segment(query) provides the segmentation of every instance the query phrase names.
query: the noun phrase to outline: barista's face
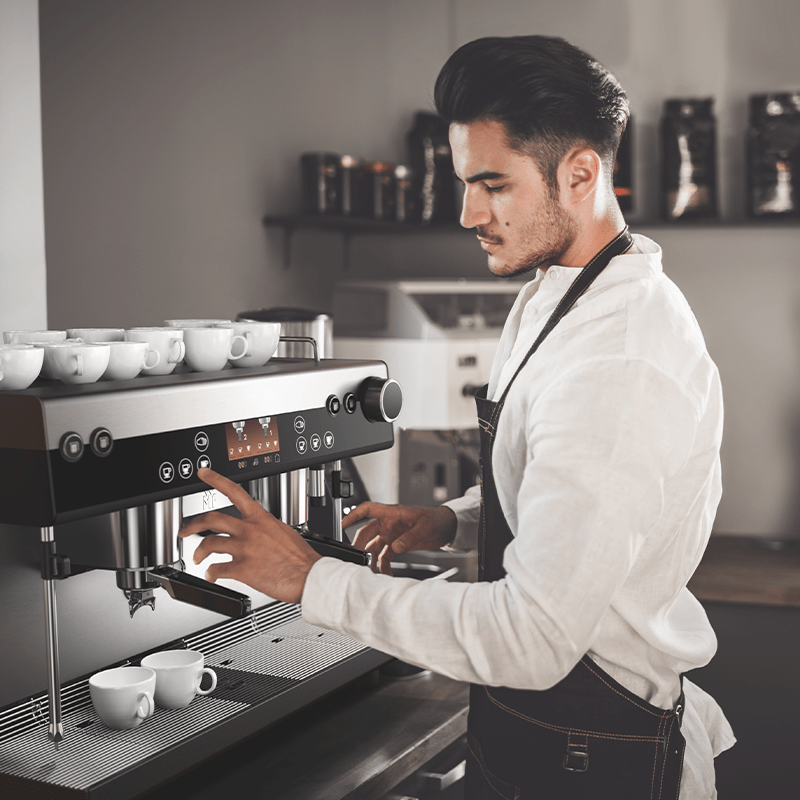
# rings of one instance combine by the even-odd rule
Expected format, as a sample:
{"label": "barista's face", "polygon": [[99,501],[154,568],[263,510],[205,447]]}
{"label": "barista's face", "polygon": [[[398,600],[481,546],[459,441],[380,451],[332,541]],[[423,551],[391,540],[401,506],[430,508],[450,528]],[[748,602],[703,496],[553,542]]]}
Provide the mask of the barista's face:
{"label": "barista's face", "polygon": [[532,158],[513,149],[508,144],[503,123],[492,120],[450,125],[450,138],[456,174],[466,186],[460,223],[467,228],[475,228],[481,247],[487,252],[489,269],[496,275],[509,276],[557,263],[574,242],[577,227],[559,200],[552,197],[544,180]]}

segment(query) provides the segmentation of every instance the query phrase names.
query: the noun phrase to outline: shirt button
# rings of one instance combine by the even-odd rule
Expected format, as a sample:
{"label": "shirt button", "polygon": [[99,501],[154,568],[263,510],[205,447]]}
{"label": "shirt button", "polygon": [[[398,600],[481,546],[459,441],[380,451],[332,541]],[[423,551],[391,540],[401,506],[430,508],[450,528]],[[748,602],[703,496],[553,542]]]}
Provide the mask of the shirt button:
{"label": "shirt button", "polygon": [[555,280],[559,277],[557,269],[552,267],[548,270],[549,276],[550,274],[551,279]]}

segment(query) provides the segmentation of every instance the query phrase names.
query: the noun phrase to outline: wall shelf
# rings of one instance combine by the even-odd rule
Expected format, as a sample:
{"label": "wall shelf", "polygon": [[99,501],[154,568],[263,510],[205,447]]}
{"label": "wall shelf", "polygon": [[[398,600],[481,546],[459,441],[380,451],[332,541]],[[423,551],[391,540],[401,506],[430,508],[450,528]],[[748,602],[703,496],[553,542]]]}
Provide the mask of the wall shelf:
{"label": "wall shelf", "polygon": [[[417,223],[400,223],[331,215],[266,215],[262,221],[265,227],[278,227],[284,230],[284,267],[289,268],[291,264],[291,241],[296,230],[301,229],[327,230],[339,233],[343,236],[343,267],[348,270],[350,263],[350,245],[353,236],[369,234],[418,234],[465,233],[467,229],[462,228],[458,222],[439,222],[428,225]],[[703,230],[760,229],[791,228],[800,229],[800,218],[785,219],[777,218],[753,219],[746,218],[737,220],[699,219],[666,220],[660,219],[628,219],[631,229],[644,228],[653,228],[691,231]]]}
{"label": "wall shelf", "polygon": [[417,223],[400,223],[341,216],[311,215],[267,215],[262,220],[265,227],[283,227],[284,237],[284,267],[288,268],[291,264],[291,240],[296,230],[305,229],[328,230],[341,233],[343,237],[343,258],[344,268],[348,270],[350,263],[350,245],[353,235],[376,234],[407,234],[461,232],[465,230],[455,221],[448,223],[439,222],[429,225],[424,225]]}

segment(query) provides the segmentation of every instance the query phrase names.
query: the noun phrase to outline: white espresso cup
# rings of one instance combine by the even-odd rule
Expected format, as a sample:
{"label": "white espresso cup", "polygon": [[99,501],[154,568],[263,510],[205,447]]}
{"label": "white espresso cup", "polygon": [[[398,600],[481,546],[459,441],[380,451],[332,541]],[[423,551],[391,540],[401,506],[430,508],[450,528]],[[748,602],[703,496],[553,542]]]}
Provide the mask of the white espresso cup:
{"label": "white espresso cup", "polygon": [[157,367],[160,362],[160,356],[157,350],[152,349],[147,342],[125,341],[110,341],[105,343],[110,347],[110,356],[108,365],[102,377],[106,380],[130,380],[139,375],[143,370],[150,371]]}
{"label": "white espresso cup", "polygon": [[123,341],[125,330],[122,328],[74,328],[67,331],[69,338],[76,338],[81,339],[86,342],[98,343],[102,343],[114,341]]}
{"label": "white espresso cup", "polygon": [[281,325],[277,322],[240,321],[229,323],[219,323],[217,327],[230,328],[234,335],[239,335],[244,337],[247,343],[247,348],[244,356],[232,362],[234,367],[254,367],[264,365],[276,352],[280,337]]}
{"label": "white espresso cup", "polygon": [[26,388],[32,384],[40,374],[43,363],[44,351],[42,347],[29,344],[1,344],[0,349],[0,391],[12,391]]}
{"label": "white espresso cup", "polygon": [[[41,344],[63,341],[67,339],[67,330],[22,330],[20,331],[7,331],[3,333],[4,343],[18,343]],[[40,377],[51,380],[55,380],[56,376],[51,371],[45,358]]]}
{"label": "white espresso cup", "polygon": [[[188,706],[196,694],[207,695],[214,691],[218,682],[214,670],[204,667],[204,657],[201,652],[190,650],[171,650],[154,653],[145,657],[141,662],[142,666],[153,670],[156,675],[155,702],[158,706],[169,709],[176,709]],[[200,689],[203,674],[209,675],[212,683],[208,689]]]}
{"label": "white espresso cup", "polygon": [[205,327],[210,327],[218,324],[231,322],[230,320],[224,319],[171,319],[164,322],[165,326],[184,329],[188,328]]}
{"label": "white espresso cup", "polygon": [[186,351],[184,341],[184,333],[181,329],[170,327],[139,327],[130,329],[125,332],[125,340],[130,341],[146,342],[154,350],[158,352],[160,359],[159,364],[148,370],[150,375],[165,375],[173,372],[177,364],[184,359]]}
{"label": "white espresso cup", "polygon": [[247,351],[247,343],[245,337],[238,335],[234,335],[232,330],[227,327],[190,327],[183,330],[186,349],[185,361],[192,370],[200,372],[221,370],[229,360],[235,361],[245,356]]}
{"label": "white espresso cup", "polygon": [[64,341],[67,337],[67,330],[23,330],[21,331],[5,331],[3,335],[4,342],[8,344],[21,343],[29,343],[34,344],[48,342]]}
{"label": "white espresso cup", "polygon": [[154,698],[156,687],[156,674],[152,669],[144,667],[122,667],[98,672],[89,679],[90,694],[95,710],[102,721],[109,727],[117,729],[129,729],[137,727],[145,719],[153,714],[155,709]]}
{"label": "white espresso cup", "polygon": [[76,340],[67,340],[62,342],[47,343],[43,345],[44,349],[44,364],[55,377],[68,384],[80,384],[96,382],[103,374],[107,368],[110,356],[110,344],[86,343]]}

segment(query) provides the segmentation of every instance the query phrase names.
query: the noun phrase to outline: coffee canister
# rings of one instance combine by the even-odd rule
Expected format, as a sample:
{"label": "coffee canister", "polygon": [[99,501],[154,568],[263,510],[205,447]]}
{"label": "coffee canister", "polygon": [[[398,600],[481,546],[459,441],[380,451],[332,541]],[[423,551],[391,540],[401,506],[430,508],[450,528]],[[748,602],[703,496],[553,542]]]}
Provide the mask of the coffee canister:
{"label": "coffee canister", "polygon": [[716,138],[716,122],[713,112],[713,98],[667,99],[661,124],[661,161],[662,175],[661,196],[662,216],[671,220],[717,217]]}
{"label": "coffee canister", "polygon": [[302,190],[302,206],[304,214],[315,215],[332,215],[338,213],[338,178],[341,156],[335,153],[315,152],[300,155]]}
{"label": "coffee canister", "polygon": [[395,218],[398,223],[418,223],[420,219],[420,202],[414,186],[414,174],[410,167],[403,165],[398,165],[395,169]]}
{"label": "coffee canister", "polygon": [[749,216],[760,218],[794,218],[800,216],[800,92],[757,95],[751,96],[749,102],[750,120],[746,136],[747,190],[747,200],[746,209]]}
{"label": "coffee canister", "polygon": [[368,216],[368,203],[367,192],[368,188],[365,184],[365,177],[362,161],[358,158],[347,154],[340,157],[339,172],[338,207],[340,215],[348,217],[363,217]]}
{"label": "coffee canister", "polygon": [[371,161],[364,164],[363,170],[367,197],[367,216],[371,219],[383,221],[395,221],[395,168],[392,163],[380,161]]}
{"label": "coffee canister", "polygon": [[449,139],[449,125],[437,115],[425,112],[419,112],[415,115],[414,124],[407,137],[409,158],[409,165],[413,171],[415,179],[415,188],[420,202],[420,221],[425,225],[441,222],[452,222],[458,219],[456,203],[455,175]]}

